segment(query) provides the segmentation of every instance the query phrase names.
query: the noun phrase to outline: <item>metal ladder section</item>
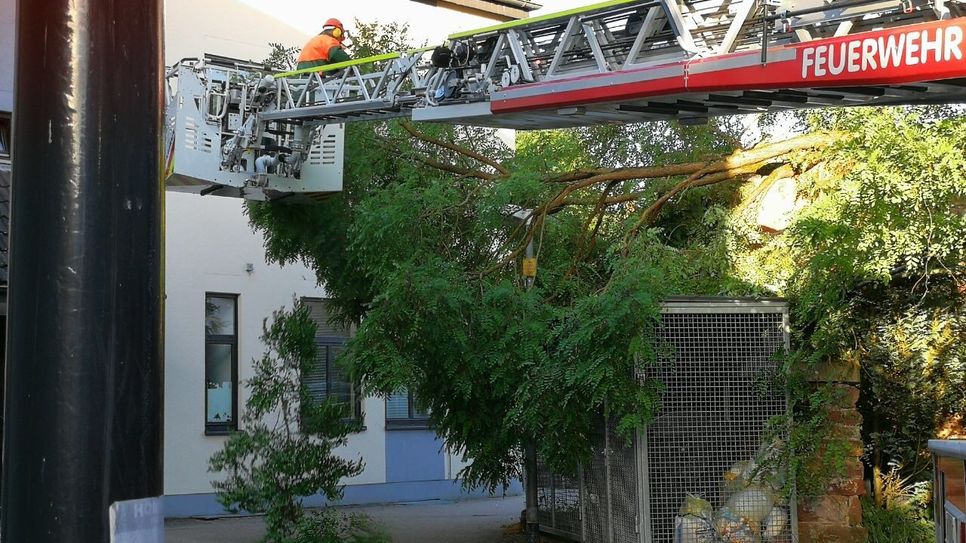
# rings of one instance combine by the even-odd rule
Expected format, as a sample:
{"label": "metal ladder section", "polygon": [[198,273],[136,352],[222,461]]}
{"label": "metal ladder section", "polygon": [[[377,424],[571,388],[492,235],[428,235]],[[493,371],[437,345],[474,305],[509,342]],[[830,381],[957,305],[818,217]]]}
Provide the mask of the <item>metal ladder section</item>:
{"label": "metal ladder section", "polygon": [[966,0],[611,0],[582,8],[450,35],[445,50],[422,49],[307,70],[277,74],[278,102],[274,110],[260,113],[261,120],[330,123],[408,116],[418,121],[443,122],[515,128],[542,128],[674,118],[699,121],[711,116],[837,105],[943,103],[966,101]]}
{"label": "metal ladder section", "polygon": [[259,118],[264,121],[309,120],[331,121],[374,120],[408,116],[411,109],[422,105],[425,91],[439,71],[429,63],[428,54],[433,48],[426,48],[399,53],[392,53],[310,69],[276,74],[277,102],[271,111],[263,111]]}

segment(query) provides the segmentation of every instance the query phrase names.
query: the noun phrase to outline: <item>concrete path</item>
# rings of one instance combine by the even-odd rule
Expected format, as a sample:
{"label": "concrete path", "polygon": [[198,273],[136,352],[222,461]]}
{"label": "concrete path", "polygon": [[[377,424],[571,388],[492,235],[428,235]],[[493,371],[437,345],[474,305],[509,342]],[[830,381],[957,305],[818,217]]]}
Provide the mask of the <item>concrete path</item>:
{"label": "concrete path", "polygon": [[[448,502],[435,501],[376,506],[344,507],[344,512],[366,514],[384,528],[392,537],[393,543],[515,543],[523,539],[504,535],[505,527],[519,522],[520,513],[524,506],[523,497],[512,497]],[[265,534],[262,520],[256,517],[211,520],[179,519],[169,520],[166,524],[166,543],[254,543]]]}

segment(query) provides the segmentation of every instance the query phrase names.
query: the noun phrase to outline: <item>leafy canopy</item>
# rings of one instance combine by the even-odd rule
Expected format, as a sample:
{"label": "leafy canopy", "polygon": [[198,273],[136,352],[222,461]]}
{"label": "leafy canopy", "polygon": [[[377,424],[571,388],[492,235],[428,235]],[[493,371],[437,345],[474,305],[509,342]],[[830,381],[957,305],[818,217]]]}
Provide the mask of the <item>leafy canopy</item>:
{"label": "leafy canopy", "polygon": [[[345,358],[370,392],[386,394],[405,386],[430,410],[436,431],[475,460],[463,475],[465,483],[495,487],[518,475],[520,443],[536,439],[540,453],[557,467],[571,467],[587,454],[589,430],[603,410],[627,433],[645,423],[659,405],[660,386],[634,379],[661,351],[650,339],[662,299],[669,295],[783,295],[793,303],[795,345],[787,363],[801,430],[793,443],[802,452],[816,444],[823,400],[800,382],[816,364],[856,357],[865,362],[865,414],[881,428],[867,433],[875,447],[895,462],[907,463],[922,455],[923,439],[949,414],[966,409],[961,387],[955,388],[962,364],[966,166],[966,120],[933,111],[883,108],[827,111],[804,119],[807,134],[742,150],[744,125],[732,118],[695,128],[663,123],[517,133],[514,151],[493,130],[390,122],[348,125],[345,190],[316,206],[249,204],[252,226],[265,234],[268,258],[281,263],[301,261],[313,268],[345,321],[360,323]],[[790,177],[796,184],[794,217],[783,232],[764,231],[756,220],[771,186]],[[370,42],[405,44],[405,28],[368,28]],[[539,273],[532,283],[521,277],[521,260],[529,245],[539,259]],[[916,393],[896,395],[889,384],[896,373],[929,376],[910,382]],[[902,413],[914,404],[922,426],[902,425]]]}

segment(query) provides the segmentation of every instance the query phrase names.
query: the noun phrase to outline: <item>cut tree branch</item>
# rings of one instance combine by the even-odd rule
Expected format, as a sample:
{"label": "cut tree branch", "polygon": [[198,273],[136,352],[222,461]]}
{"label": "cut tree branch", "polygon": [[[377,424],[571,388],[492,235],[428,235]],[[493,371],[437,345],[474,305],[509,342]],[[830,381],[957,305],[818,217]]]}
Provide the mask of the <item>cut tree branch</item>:
{"label": "cut tree branch", "polygon": [[738,151],[727,157],[709,164],[680,183],[664,194],[642,213],[640,218],[624,239],[628,241],[637,234],[644,225],[652,223],[663,208],[672,198],[691,188],[710,185],[733,178],[737,175],[754,173],[774,159],[794,151],[828,146],[844,137],[842,133],[811,133],[775,143],[761,145],[746,151]]}

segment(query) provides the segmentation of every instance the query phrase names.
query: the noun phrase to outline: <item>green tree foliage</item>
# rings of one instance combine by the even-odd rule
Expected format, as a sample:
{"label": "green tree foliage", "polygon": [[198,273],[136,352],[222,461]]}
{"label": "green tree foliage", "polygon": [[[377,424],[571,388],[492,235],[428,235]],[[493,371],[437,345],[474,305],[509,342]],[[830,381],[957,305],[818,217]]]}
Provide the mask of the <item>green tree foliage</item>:
{"label": "green tree foliage", "polygon": [[291,71],[296,69],[297,65],[296,61],[300,52],[299,48],[292,46],[288,46],[278,43],[269,43],[270,53],[269,57],[264,61],[264,65],[276,70],[287,71]]}
{"label": "green tree foliage", "polygon": [[[730,280],[720,243],[693,239],[712,231],[723,209],[709,203],[734,199],[735,187],[709,185],[753,174],[771,158],[794,152],[798,145],[735,158],[735,165],[711,158],[733,145],[734,136],[716,129],[660,125],[519,134],[515,155],[490,130],[390,123],[349,125],[345,191],[312,208],[253,203],[248,209],[253,225],[264,232],[269,256],[282,263],[301,259],[314,269],[346,320],[361,323],[346,356],[370,392],[387,393],[406,386],[431,409],[434,428],[451,444],[465,449],[475,462],[463,475],[467,483],[496,487],[519,474],[519,443],[538,435],[541,454],[560,465],[572,465],[588,451],[586,437],[596,414],[605,409],[628,431],[646,421],[658,403],[655,386],[640,387],[632,376],[656,356],[654,346],[643,339],[656,320],[661,298],[672,293],[752,293],[757,289]],[[539,259],[539,276],[531,289],[520,277],[519,256],[531,240]],[[656,200],[674,193],[676,202],[663,216]],[[518,209],[529,209],[526,226],[509,218]],[[681,156],[693,160],[668,170],[662,165]],[[654,205],[643,225],[639,220],[644,204]],[[610,152],[613,162],[602,168],[598,155]],[[684,190],[691,184],[710,186],[700,191]]]}
{"label": "green tree foliage", "polygon": [[[930,110],[856,109],[804,117],[807,134],[742,150],[743,125],[731,118],[697,128],[665,123],[517,133],[514,152],[492,130],[389,122],[348,125],[345,190],[316,206],[249,204],[250,223],[265,234],[268,258],[281,263],[301,261],[313,268],[336,304],[340,319],[360,325],[346,358],[370,392],[385,394],[406,386],[431,410],[434,429],[476,461],[463,475],[465,483],[496,487],[519,474],[519,444],[536,437],[541,455],[563,468],[586,456],[588,430],[604,410],[627,432],[645,423],[659,404],[659,384],[641,385],[633,378],[660,354],[661,346],[650,341],[662,298],[671,295],[783,295],[793,303],[795,345],[787,361],[799,427],[791,448],[799,457],[815,450],[828,393],[813,393],[801,381],[816,364],[853,358],[864,363],[864,411],[875,464],[913,465],[922,455],[924,440],[948,414],[966,410],[962,395],[963,265],[966,121]],[[771,186],[785,178],[795,179],[797,200],[790,226],[779,233],[763,230],[756,220]],[[383,52],[405,43],[404,29],[362,27],[356,38],[357,51]],[[540,263],[534,282],[521,278],[521,259],[531,243]],[[804,475],[807,462],[800,457],[792,464]]]}
{"label": "green tree foliage", "polygon": [[404,51],[412,47],[412,40],[409,34],[409,24],[393,21],[382,23],[376,22],[368,23],[355,18],[350,33],[351,51],[354,58],[363,58],[387,53]]}
{"label": "green tree foliage", "polygon": [[[966,413],[966,234],[966,121],[961,117],[935,116],[932,111],[853,110],[822,121],[852,134],[851,143],[806,190],[811,191],[813,202],[800,216],[792,238],[794,258],[802,264],[789,287],[799,301],[800,328],[810,359],[851,357],[861,362],[863,381],[862,411],[865,416],[864,436],[869,449],[869,462],[880,472],[899,464],[905,476],[928,477],[929,461],[925,444],[953,415]],[[831,187],[823,186],[829,179],[838,182]]]}
{"label": "green tree foliage", "polygon": [[[805,137],[729,154],[739,135],[727,126],[689,127],[661,124],[518,134],[514,155],[489,130],[390,123],[349,125],[346,190],[314,208],[257,204],[248,208],[253,225],[266,233],[268,255],[281,262],[300,260],[311,266],[336,300],[343,319],[362,323],[347,356],[370,390],[383,393],[407,386],[433,410],[433,423],[442,436],[477,459],[465,475],[468,482],[495,486],[517,474],[519,442],[539,435],[541,453],[563,466],[584,456],[593,413],[606,409],[628,430],[645,422],[658,404],[658,390],[640,387],[630,376],[655,358],[658,347],[644,340],[656,319],[659,299],[669,294],[782,294],[794,301],[798,348],[789,363],[799,368],[859,352],[873,362],[871,341],[891,311],[894,318],[944,306],[947,338],[963,329],[949,321],[961,305],[962,266],[963,122],[955,119],[924,124],[916,114],[897,110],[858,110],[838,113]],[[802,208],[784,234],[766,234],[751,220],[768,185],[784,175],[796,178]],[[919,408],[937,420],[964,405],[954,386],[943,387],[942,409],[926,401]],[[520,276],[520,255],[531,240],[539,257],[539,276],[531,289]],[[922,441],[934,425],[909,427],[902,439],[920,454]],[[937,367],[953,375],[961,358],[950,346]],[[529,209],[527,226],[507,217],[518,209]],[[802,394],[801,411],[817,400]]]}
{"label": "green tree foliage", "polygon": [[341,422],[342,410],[333,404],[313,402],[300,376],[311,371],[317,356],[315,341],[316,327],[306,307],[297,301],[293,309],[276,311],[270,324],[266,322],[262,340],[268,349],[261,359],[254,361],[254,376],[245,383],[250,391],[238,431],[231,434],[224,446],[210,461],[210,471],[224,473],[224,479],[213,482],[220,503],[230,510],[264,514],[267,528],[266,540],[275,543],[345,542],[344,535],[364,533],[364,519],[347,518],[327,509],[312,513],[306,512],[301,504],[304,497],[320,494],[330,501],[339,499],[342,494],[340,480],[362,472],[362,462],[347,460],[335,454],[333,449],[344,444],[349,429]]}
{"label": "green tree foliage", "polygon": [[[793,368],[805,370],[828,361],[862,366],[861,412],[864,416],[863,438],[867,446],[867,461],[879,476],[897,466],[904,477],[929,478],[930,463],[925,444],[947,420],[966,412],[966,316],[964,312],[966,285],[966,217],[966,120],[935,109],[856,109],[825,112],[808,119],[814,129],[835,130],[849,135],[834,150],[821,156],[797,179],[801,208],[791,226],[783,235],[761,235],[747,221],[732,221],[730,251],[740,273],[748,281],[774,289],[792,299],[797,348],[789,361]],[[809,407],[808,398],[800,406]]]}

